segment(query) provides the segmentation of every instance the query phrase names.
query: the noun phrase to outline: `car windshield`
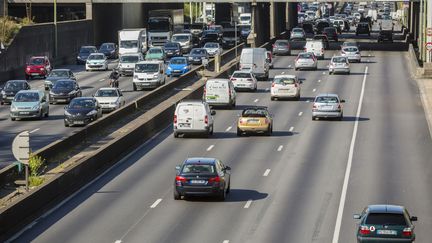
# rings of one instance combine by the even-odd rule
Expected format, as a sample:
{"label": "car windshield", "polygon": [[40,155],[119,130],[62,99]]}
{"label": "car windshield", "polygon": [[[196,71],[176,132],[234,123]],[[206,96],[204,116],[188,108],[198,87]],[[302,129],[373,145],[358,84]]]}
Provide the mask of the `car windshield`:
{"label": "car windshield", "polygon": [[116,90],[112,89],[101,89],[96,92],[95,97],[117,97],[118,95]]}
{"label": "car windshield", "polygon": [[90,55],[88,59],[91,60],[103,60],[104,59],[104,55]]}
{"label": "car windshield", "polygon": [[218,44],[216,43],[206,43],[204,46],[204,48],[218,48]]}
{"label": "car windshield", "polygon": [[247,109],[243,111],[242,116],[243,117],[266,117],[267,113],[267,111],[263,109]]}
{"label": "car windshield", "polygon": [[173,36],[172,39],[174,41],[186,41],[190,40],[190,36],[186,35],[180,35],[176,36]]}
{"label": "car windshield", "polygon": [[159,64],[136,64],[135,67],[135,72],[140,73],[153,73],[158,72],[159,68]]}
{"label": "car windshield", "polygon": [[208,39],[217,39],[218,38],[218,34],[216,33],[206,33],[204,37]]}
{"label": "car windshield", "polygon": [[338,103],[338,99],[336,97],[332,96],[320,96],[316,98],[315,102],[320,103]]}
{"label": "car windshield", "polygon": [[105,43],[101,45],[100,50],[111,50],[115,49],[115,45],[112,43]]}
{"label": "car windshield", "polygon": [[333,57],[332,60],[332,62],[337,63],[346,63],[347,61],[348,60],[344,57]]}
{"label": "car windshield", "polygon": [[233,73],[232,77],[237,78],[251,78],[251,73],[245,72],[236,72],[234,73]]}
{"label": "car windshield", "polygon": [[167,43],[163,46],[166,48],[178,48],[178,44],[176,43]]}
{"label": "car windshield", "polygon": [[299,54],[299,59],[309,59],[313,58],[313,54],[311,53],[302,53],[304,54]]}
{"label": "car windshield", "polygon": [[24,93],[17,93],[14,98],[14,101],[17,102],[38,102],[39,100],[39,94],[35,92],[26,92]]}
{"label": "car windshield", "polygon": [[204,55],[206,54],[206,50],[204,49],[193,49],[190,54],[197,55]]}
{"label": "car windshield", "polygon": [[18,91],[26,88],[26,86],[24,82],[9,82],[5,85],[4,90],[7,91]]}
{"label": "car windshield", "polygon": [[136,40],[123,40],[125,41],[120,41],[120,48],[127,48],[125,49],[133,48],[137,48],[138,46],[138,41]]}
{"label": "car windshield", "polygon": [[278,41],[274,43],[276,44],[274,45],[279,46],[284,46],[284,47],[288,46],[288,42],[284,41]]}
{"label": "car windshield", "polygon": [[240,20],[244,21],[248,21],[251,20],[251,16],[242,16],[241,15]]}
{"label": "car windshield", "polygon": [[295,28],[292,30],[294,33],[302,33],[303,31],[303,29]]}
{"label": "car windshield", "polygon": [[184,58],[178,58],[174,59],[171,59],[170,64],[187,64],[187,60]]}
{"label": "car windshield", "polygon": [[55,89],[73,89],[74,87],[74,82],[68,81],[58,81],[58,83],[57,81],[53,87]]}
{"label": "car windshield", "polygon": [[95,49],[93,48],[88,47],[84,48],[81,48],[80,51],[81,54],[87,54],[95,52]]}
{"label": "car windshield", "polygon": [[188,174],[205,173],[215,173],[215,168],[213,165],[209,164],[185,164],[182,169],[181,173],[184,174]]}
{"label": "car windshield", "polygon": [[221,31],[222,30],[222,26],[211,26],[210,25],[209,30]]}
{"label": "car windshield", "polygon": [[[236,37],[236,32],[234,31],[227,31],[223,32],[223,37]],[[239,36],[241,35],[237,33],[237,36]]]}
{"label": "car windshield", "polygon": [[162,49],[157,48],[153,48],[149,50],[148,53],[151,54],[161,54],[162,53]]}
{"label": "car windshield", "polygon": [[49,77],[68,77],[69,75],[68,71],[62,70],[53,70],[49,75]]}
{"label": "car windshield", "polygon": [[276,84],[280,84],[284,85],[291,84],[295,84],[296,81],[295,78],[286,77],[282,77],[280,78],[275,78],[273,82]]}
{"label": "car windshield", "polygon": [[138,56],[129,56],[125,55],[127,56],[121,56],[120,58],[120,62],[123,63],[135,63],[139,61],[139,60]]}
{"label": "car windshield", "polygon": [[403,214],[385,213],[372,213],[367,216],[367,217],[365,221],[365,224],[379,225],[402,225],[406,227],[407,223]]}
{"label": "car windshield", "polygon": [[73,100],[72,100],[69,106],[69,108],[74,109],[90,108],[94,108],[95,106],[95,102],[93,100],[89,99],[75,99]]}
{"label": "car windshield", "polygon": [[238,26],[241,30],[242,31],[250,31],[251,30],[251,26],[247,25],[249,26]]}
{"label": "car windshield", "polygon": [[45,58],[31,58],[29,64],[32,65],[43,65],[45,60],[43,59]]}
{"label": "car windshield", "polygon": [[359,50],[355,47],[350,47],[342,49],[347,52],[356,52]]}

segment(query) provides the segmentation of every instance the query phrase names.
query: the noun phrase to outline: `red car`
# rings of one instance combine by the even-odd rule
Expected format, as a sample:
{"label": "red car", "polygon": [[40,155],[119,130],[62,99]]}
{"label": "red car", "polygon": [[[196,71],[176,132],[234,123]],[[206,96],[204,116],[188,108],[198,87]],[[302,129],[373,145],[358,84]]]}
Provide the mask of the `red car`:
{"label": "red car", "polygon": [[31,57],[25,68],[25,73],[26,79],[31,79],[34,77],[41,77],[46,78],[50,72],[52,68],[49,60],[48,57],[44,56],[34,56],[36,57]]}

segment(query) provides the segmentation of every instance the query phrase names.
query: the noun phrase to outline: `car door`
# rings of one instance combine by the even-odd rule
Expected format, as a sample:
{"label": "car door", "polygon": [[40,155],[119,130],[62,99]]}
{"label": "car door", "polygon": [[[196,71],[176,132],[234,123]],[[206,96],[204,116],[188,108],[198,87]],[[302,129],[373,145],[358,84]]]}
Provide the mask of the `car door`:
{"label": "car door", "polygon": [[194,129],[194,123],[193,121],[194,117],[194,113],[193,104],[180,104],[177,110],[177,122],[178,126],[177,126],[179,130],[186,129]]}
{"label": "car door", "polygon": [[69,78],[76,81],[76,78],[72,71],[69,71]]}
{"label": "car door", "polygon": [[125,105],[125,101],[122,91],[118,89],[117,91],[119,96],[119,106],[121,106]]}
{"label": "car door", "polygon": [[204,106],[200,104],[195,104],[192,106],[193,120],[192,118],[193,127],[194,129],[199,130],[204,130],[206,125],[205,122],[205,117],[206,115],[208,120],[209,118],[209,117],[205,110]]}
{"label": "car door", "polygon": [[78,84],[78,83],[75,82],[75,89],[77,92],[76,93],[76,97],[81,97],[82,96],[82,92]]}

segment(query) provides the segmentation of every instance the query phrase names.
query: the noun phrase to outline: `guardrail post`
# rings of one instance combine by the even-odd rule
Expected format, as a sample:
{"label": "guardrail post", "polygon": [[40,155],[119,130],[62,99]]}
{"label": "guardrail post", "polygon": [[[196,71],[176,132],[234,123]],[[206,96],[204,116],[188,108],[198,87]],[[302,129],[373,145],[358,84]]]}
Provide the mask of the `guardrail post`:
{"label": "guardrail post", "polygon": [[219,53],[217,53],[214,58],[214,62],[215,72],[217,73],[221,72],[220,71],[221,57]]}

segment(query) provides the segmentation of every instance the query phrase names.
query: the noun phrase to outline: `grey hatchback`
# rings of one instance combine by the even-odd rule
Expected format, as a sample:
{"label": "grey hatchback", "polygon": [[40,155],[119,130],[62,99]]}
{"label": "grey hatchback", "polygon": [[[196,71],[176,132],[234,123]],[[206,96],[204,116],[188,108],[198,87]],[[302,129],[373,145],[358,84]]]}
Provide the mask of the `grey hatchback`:
{"label": "grey hatchback", "polygon": [[272,49],[273,55],[291,55],[291,48],[289,42],[286,40],[278,40],[273,44]]}
{"label": "grey hatchback", "polygon": [[343,108],[341,103],[345,103],[345,100],[340,100],[337,94],[318,94],[320,95],[316,96],[313,104],[312,111],[312,120],[316,120],[318,118],[337,118],[338,120],[342,120],[343,118]]}

